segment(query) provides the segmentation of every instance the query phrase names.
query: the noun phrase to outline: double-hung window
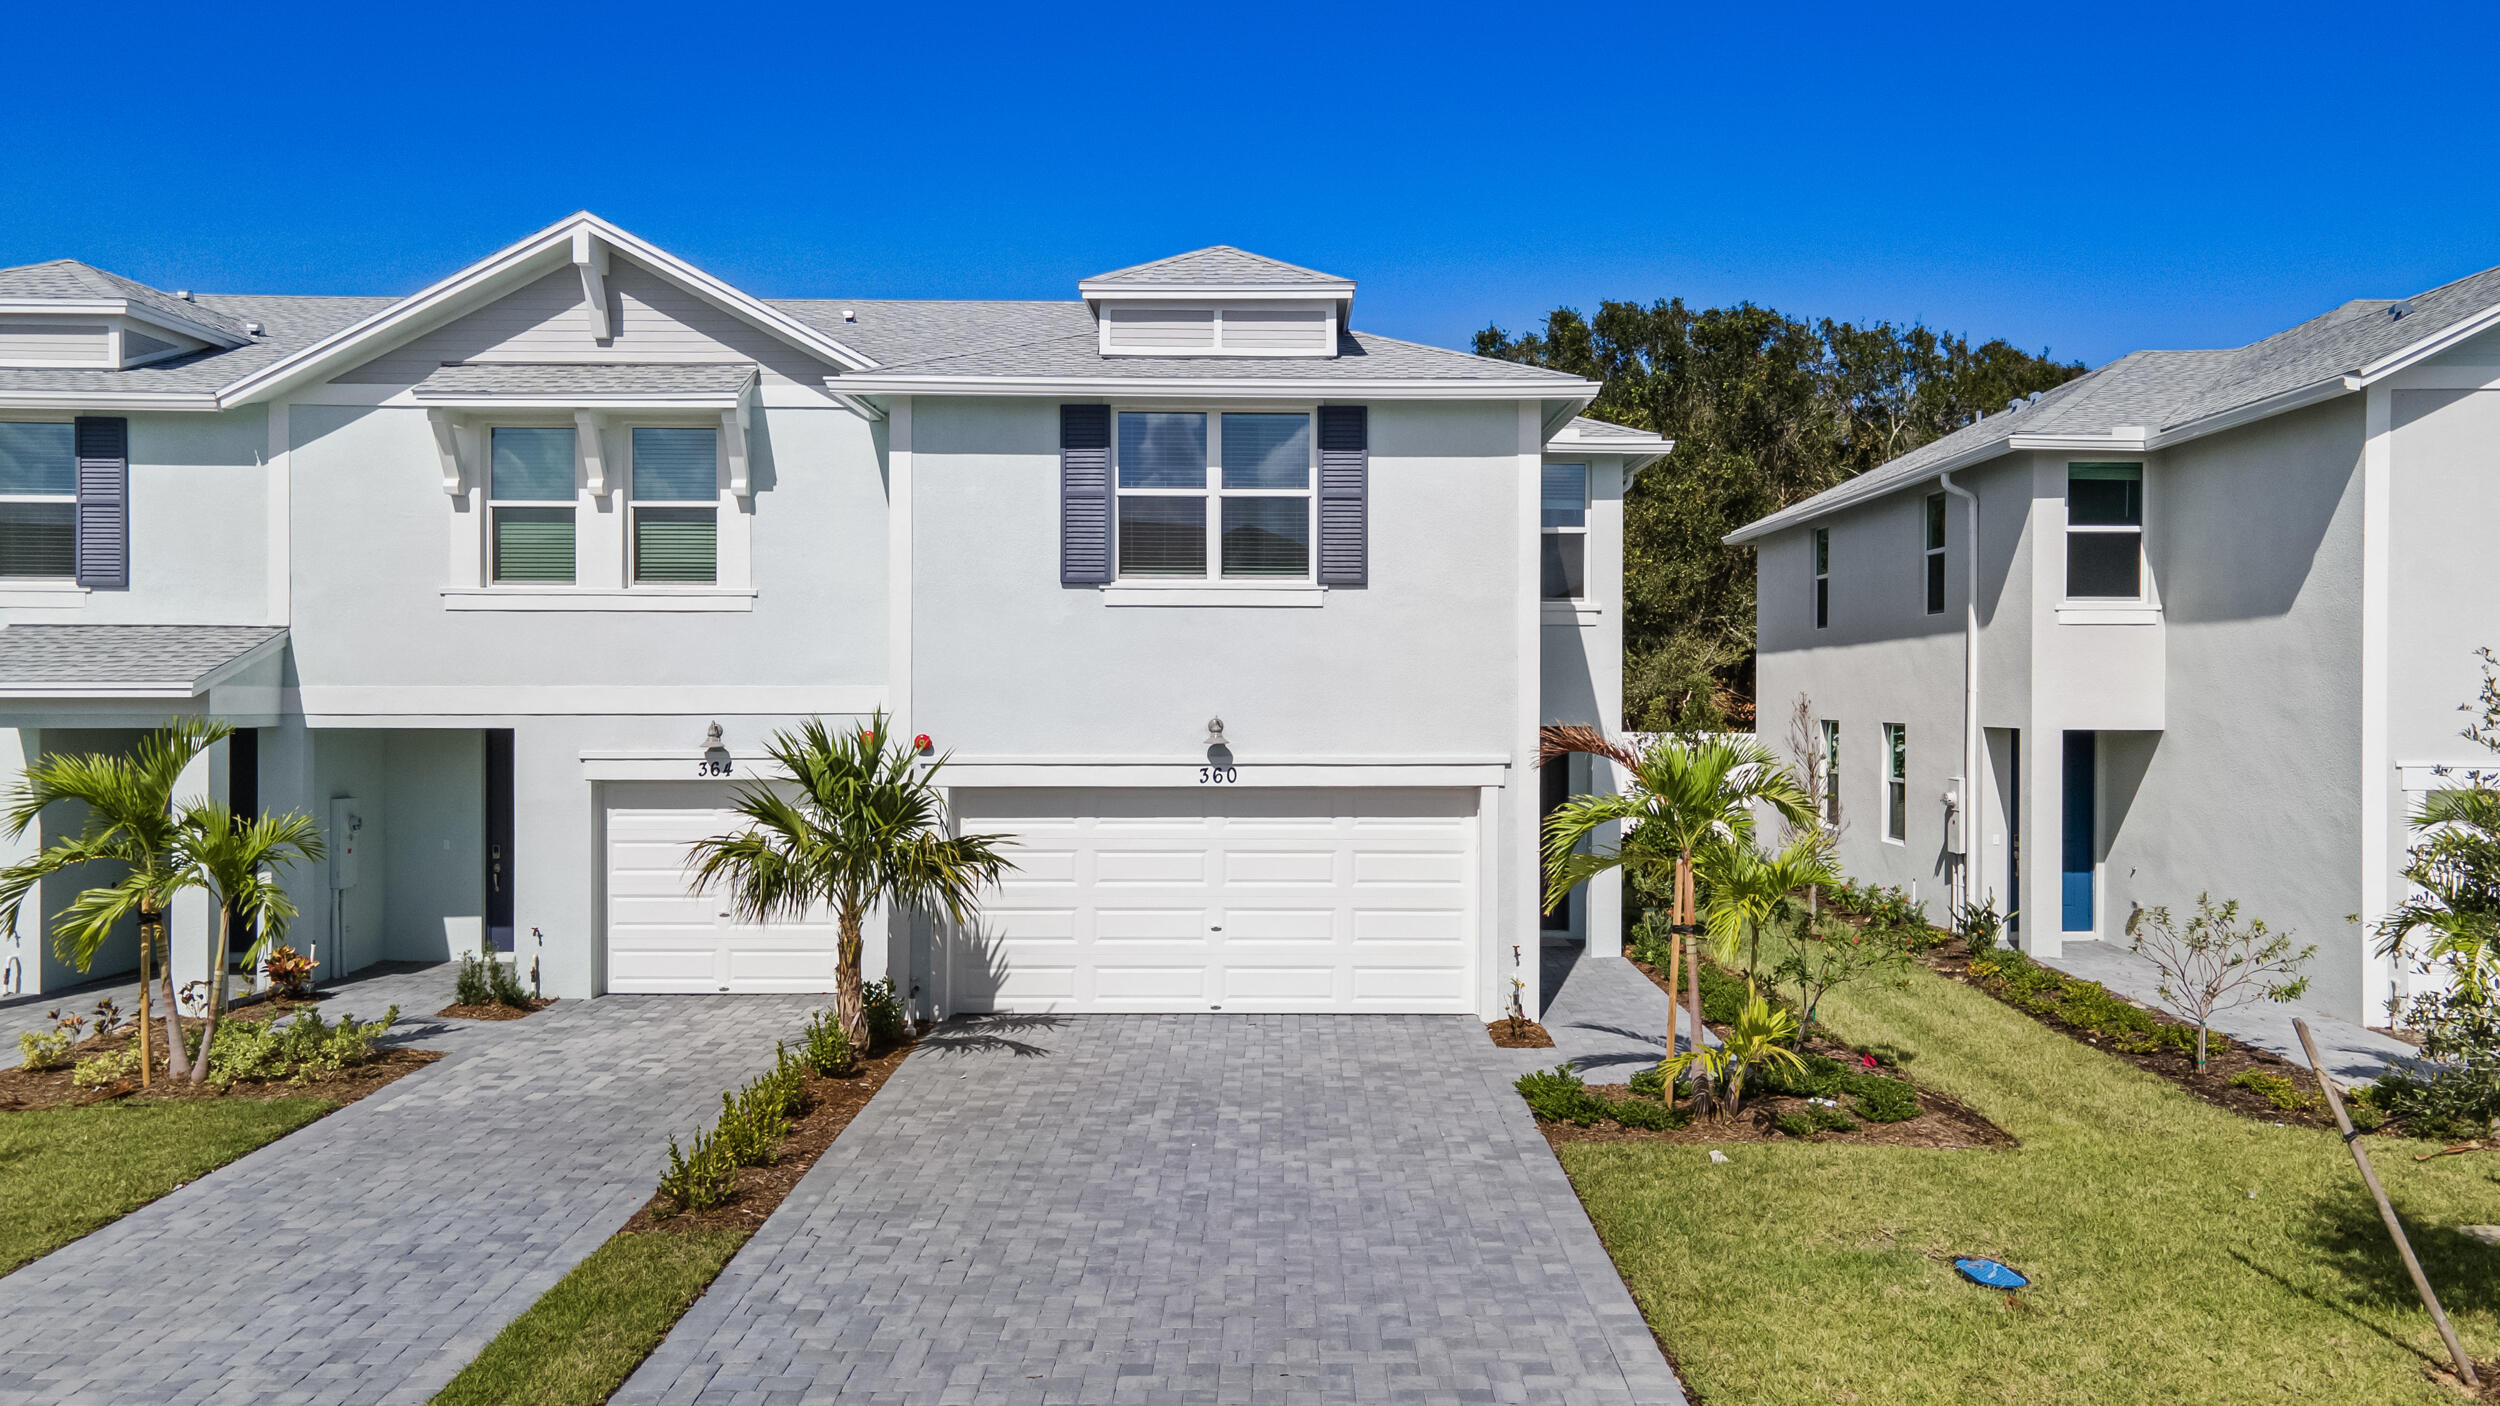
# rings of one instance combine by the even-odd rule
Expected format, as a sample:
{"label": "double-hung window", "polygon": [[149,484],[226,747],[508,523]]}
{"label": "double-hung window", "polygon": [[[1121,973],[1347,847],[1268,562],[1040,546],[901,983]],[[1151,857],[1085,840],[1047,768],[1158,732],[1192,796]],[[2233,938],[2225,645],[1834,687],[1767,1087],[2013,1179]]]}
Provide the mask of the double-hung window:
{"label": "double-hung window", "polygon": [[1900,724],[1884,724],[1885,810],[1885,835],[1890,841],[1901,842],[1906,840],[1906,727]]}
{"label": "double-hung window", "polygon": [[1828,628],[1830,596],[1829,589],[1830,533],[1828,528],[1814,528],[1811,534],[1814,597],[1813,606],[1815,629]]}
{"label": "double-hung window", "polygon": [[491,523],[491,573],[496,583],[570,583],[576,579],[575,430],[569,427],[496,427],[491,430],[488,498]]}
{"label": "double-hung window", "polygon": [[1579,599],[1585,596],[1589,477],[1586,463],[1546,464],[1542,471],[1541,500],[1542,597],[1551,600]]}
{"label": "double-hung window", "polygon": [[718,428],[638,427],[631,431],[632,580],[636,583],[711,583],[717,580],[718,493]]}
{"label": "double-hung window", "polygon": [[1119,413],[1115,441],[1117,484],[1116,561],[1120,578],[1308,579],[1311,575],[1313,449],[1312,416],[1306,412],[1123,412]]}
{"label": "double-hung window", "polygon": [[2143,484],[2141,464],[2070,463],[2067,503],[2067,598],[2138,600],[2142,599]]}
{"label": "double-hung window", "polygon": [[76,568],[77,471],[74,426],[68,423],[0,422],[0,578],[72,578]]}
{"label": "double-hung window", "polygon": [[1821,803],[1825,822],[1836,827],[1842,820],[1838,784],[1841,775],[1840,750],[1840,724],[1835,720],[1825,719],[1820,722],[1822,746]]}
{"label": "double-hung window", "polygon": [[1946,494],[1939,492],[1928,496],[1924,503],[1925,587],[1925,611],[1930,614],[1941,614],[1946,608]]}

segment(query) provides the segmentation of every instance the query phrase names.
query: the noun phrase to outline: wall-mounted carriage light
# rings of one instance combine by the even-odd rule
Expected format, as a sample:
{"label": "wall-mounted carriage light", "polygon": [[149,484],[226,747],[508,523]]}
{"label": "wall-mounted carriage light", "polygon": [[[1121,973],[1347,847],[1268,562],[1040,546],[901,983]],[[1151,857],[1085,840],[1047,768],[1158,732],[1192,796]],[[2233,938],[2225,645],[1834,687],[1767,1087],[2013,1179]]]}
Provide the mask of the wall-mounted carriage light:
{"label": "wall-mounted carriage light", "polygon": [[1212,748],[1228,746],[1223,721],[1219,716],[1210,719],[1207,725],[1208,732],[1203,745]]}

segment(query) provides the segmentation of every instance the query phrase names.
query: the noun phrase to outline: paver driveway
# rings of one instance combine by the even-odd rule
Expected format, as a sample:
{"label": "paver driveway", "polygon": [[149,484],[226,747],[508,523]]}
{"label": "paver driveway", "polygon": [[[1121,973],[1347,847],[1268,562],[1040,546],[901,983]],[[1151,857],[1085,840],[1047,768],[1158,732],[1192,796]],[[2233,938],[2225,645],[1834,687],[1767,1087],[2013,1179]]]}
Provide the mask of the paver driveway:
{"label": "paver driveway", "polygon": [[626,1403],[1461,1402],[1682,1402],[1674,1379],[1510,1082],[1520,1063],[1464,1017],[1081,1016],[936,1037],[912,1056],[616,1399]]}
{"label": "paver driveway", "polygon": [[[447,1058],[0,1280],[0,1403],[421,1403],[452,1377],[507,1322],[615,1230],[650,1193],[669,1135],[703,1126],[716,1114],[719,1091],[770,1065],[775,1040],[795,1033],[810,997],[614,997],[563,1004],[520,1021],[460,1026],[417,1017],[419,1043],[449,1050]],[[440,969],[362,984],[330,1003],[371,1017],[396,1000],[405,1020],[449,1001],[448,974]]]}

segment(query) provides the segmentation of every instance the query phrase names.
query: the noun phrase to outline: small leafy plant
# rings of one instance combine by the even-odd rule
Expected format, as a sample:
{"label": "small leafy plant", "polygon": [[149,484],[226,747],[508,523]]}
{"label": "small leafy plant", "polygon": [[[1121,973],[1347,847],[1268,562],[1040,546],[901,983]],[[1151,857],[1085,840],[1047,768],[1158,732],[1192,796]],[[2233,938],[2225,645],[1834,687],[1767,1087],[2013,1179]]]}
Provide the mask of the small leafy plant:
{"label": "small leafy plant", "polygon": [[672,1136],[669,1148],[669,1166],[660,1179],[658,1190],[679,1212],[715,1209],[727,1201],[734,1185],[737,1166],[713,1136],[697,1132],[691,1139],[691,1153],[682,1151]]}
{"label": "small leafy plant", "polygon": [[70,1063],[70,1052],[85,1023],[85,1018],[75,1013],[65,1013],[57,1008],[46,1013],[56,1024],[51,1032],[20,1032],[19,1043],[23,1067],[29,1070],[49,1070],[61,1068]]}
{"label": "small leafy plant", "polygon": [[890,979],[865,984],[862,996],[862,1011],[871,1054],[888,1050],[904,1041],[908,1031],[907,1017]]}
{"label": "small leafy plant", "polygon": [[2012,949],[1997,949],[1969,964],[1968,975],[1985,990],[2017,1008],[2105,1038],[2121,1053],[2146,1056],[2168,1050],[2192,1057],[2201,1037],[2213,1053],[2231,1048],[2229,1039],[2218,1033],[2206,1033],[2191,1025],[2162,1023],[2144,1009],[2120,999],[2098,983],[2064,975]]}
{"label": "small leafy plant", "polygon": [[492,1002],[493,995],[486,969],[489,964],[474,954],[464,954],[461,958],[459,971],[455,977],[454,1004],[467,1007],[485,1006]]}
{"label": "small leafy plant", "polygon": [[1818,1104],[1809,1105],[1782,1113],[1774,1121],[1774,1126],[1781,1132],[1791,1137],[1804,1138],[1821,1131],[1852,1132],[1858,1129],[1859,1123],[1834,1107]]}
{"label": "small leafy plant", "polygon": [[856,1061],[848,1036],[831,1010],[814,1013],[803,1032],[799,1060],[813,1073],[820,1077],[844,1077],[853,1072]]}
{"label": "small leafy plant", "polygon": [[1794,1068],[1773,1065],[1762,1073],[1762,1089],[1770,1093],[1812,1099],[1847,1100],[1858,1116],[1870,1122],[1883,1123],[1906,1121],[1921,1115],[1914,1088],[1908,1083],[1879,1074],[1861,1064],[1848,1064],[1821,1055],[1803,1054]]}
{"label": "small leafy plant", "polygon": [[2323,1098],[2308,1092],[2294,1079],[2288,1076],[2251,1069],[2233,1076],[2229,1082],[2232,1086],[2249,1090],[2266,1098],[2277,1109],[2288,1112],[2299,1112],[2323,1106]]}
{"label": "small leafy plant", "polygon": [[84,1090],[99,1088],[136,1077],[139,1067],[139,1050],[135,1044],[120,1050],[79,1059],[70,1077],[73,1087]]}
{"label": "small leafy plant", "polygon": [[2012,915],[1997,913],[1994,894],[1983,900],[1967,901],[1951,906],[1948,913],[1948,921],[1956,936],[1960,937],[1971,954],[1978,955],[1996,947],[2005,925]]}
{"label": "small leafy plant", "polygon": [[307,1009],[283,1021],[238,1022],[226,1028],[210,1053],[208,1084],[223,1091],[239,1080],[276,1081],[304,1084],[374,1059],[377,1041],[397,1019],[399,1009],[394,1004],[380,1020],[360,1023],[344,1012],[336,1024],[325,1021],[318,1009]]}
{"label": "small leafy plant", "polygon": [[1535,1071],[1520,1077],[1515,1085],[1535,1117],[1541,1121],[1569,1122],[1586,1128],[1607,1117],[1606,1102],[1588,1090],[1579,1076],[1566,1064],[1549,1071]]}
{"label": "small leafy plant", "polygon": [[2201,1069],[2207,1062],[2208,1027],[2217,1012],[2260,1000],[2288,1002],[2304,994],[2310,982],[2300,971],[2317,952],[2315,943],[2295,949],[2290,935],[2271,932],[2262,920],[2251,918],[2243,926],[2236,899],[2213,905],[2208,894],[2198,895],[2196,913],[2183,925],[2175,924],[2167,907],[2138,908],[2124,925],[2134,950],[2152,961],[2159,975],[2158,996],[2171,1013],[2196,1026],[2195,1064]]}
{"label": "small leafy plant", "polygon": [[280,995],[290,998],[301,998],[312,993],[314,966],[310,959],[289,946],[281,944],[272,948],[264,958],[263,971],[272,988]]}

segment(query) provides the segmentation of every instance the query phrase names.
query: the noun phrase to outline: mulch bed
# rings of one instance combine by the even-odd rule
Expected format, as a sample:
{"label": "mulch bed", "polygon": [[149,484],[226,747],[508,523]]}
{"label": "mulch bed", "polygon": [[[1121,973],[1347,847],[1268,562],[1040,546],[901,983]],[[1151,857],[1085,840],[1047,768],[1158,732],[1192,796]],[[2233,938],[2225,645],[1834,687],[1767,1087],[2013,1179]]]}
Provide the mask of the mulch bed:
{"label": "mulch bed", "polygon": [[516,1007],[495,1003],[472,1005],[452,1004],[435,1013],[436,1017],[483,1021],[503,1021],[520,1019],[556,1004],[554,998],[532,998],[528,1007]]}
{"label": "mulch bed", "polygon": [[[2316,1075],[2305,1065],[2296,1063],[2232,1039],[2225,1048],[2209,1048],[2208,1064],[2199,1071],[2191,1055],[2167,1047],[2147,1054],[2120,1050],[2111,1039],[2048,1014],[2032,1011],[1998,996],[2005,1005],[2040,1024],[2170,1082],[2207,1103],[2261,1121],[2300,1127],[2335,1128],[2333,1115],[2316,1094]],[[2295,1110],[2283,1110],[2258,1091],[2231,1085],[2231,1078],[2249,1070],[2290,1078],[2313,1099],[2310,1106]],[[1995,997],[1997,993],[1969,972],[1971,955],[1958,940],[1919,954],[1919,960],[1933,971]],[[2143,1007],[2157,1024],[2193,1029],[2193,1025],[2152,1007]],[[2133,1005],[2141,1005],[2114,991],[2110,994]],[[2396,1131],[2392,1122],[2382,1133]]]}
{"label": "mulch bed", "polygon": [[[166,1079],[160,1062],[149,1088],[142,1090],[134,1079],[85,1090],[71,1083],[76,1059],[118,1051],[135,1043],[135,1026],[125,1025],[110,1033],[90,1037],[71,1048],[71,1065],[39,1071],[16,1067],[0,1071],[0,1113],[78,1107],[114,1100],[138,1102],[215,1099],[268,1100],[311,1097],[343,1105],[370,1094],[443,1057],[442,1053],[384,1046],[370,1062],[303,1082],[239,1080],[224,1091]],[[227,1008],[224,1024],[267,1021],[290,1013],[309,1003],[283,999],[266,999]],[[151,1023],[151,1042],[158,1060],[162,1061],[163,1027],[161,1016]],[[184,1016],[184,1031],[197,1030],[203,1022]]]}
{"label": "mulch bed", "polygon": [[853,1075],[837,1078],[806,1076],[809,1111],[792,1120],[792,1131],[780,1143],[778,1160],[769,1166],[740,1168],[727,1203],[706,1211],[678,1211],[666,1197],[655,1194],[621,1229],[623,1234],[688,1233],[731,1229],[750,1235],[777,1209],[817,1160],[900,1065],[916,1042],[908,1042],[860,1063]]}
{"label": "mulch bed", "polygon": [[1554,1042],[1549,1033],[1537,1022],[1505,1018],[1487,1024],[1487,1031],[1494,1045],[1505,1048],[1554,1048]]}
{"label": "mulch bed", "polygon": [[[1785,1095],[1749,1094],[1740,1113],[1724,1121],[1699,1118],[1682,1129],[1645,1130],[1605,1124],[1584,1128],[1568,1123],[1539,1123],[1551,1145],[1573,1142],[1654,1142],[1687,1144],[1780,1141],[1949,1149],[2015,1147],[2019,1140],[1961,1101],[1922,1086],[1896,1065],[1883,1065],[1868,1071],[1912,1086],[1921,1110],[1920,1116],[1893,1123],[1876,1123],[1858,1116],[1842,1099],[1840,1111],[1859,1123],[1855,1131],[1818,1131],[1801,1139],[1777,1130],[1775,1120],[1783,1113],[1810,1109],[1809,1099]],[[1803,1050],[1846,1064],[1862,1064],[1866,1052],[1822,1036],[1820,1027]],[[1664,972],[1636,959],[1632,964],[1672,998],[1677,997]],[[1592,1091],[1611,1098],[1629,1096],[1629,1086],[1590,1086]]]}

